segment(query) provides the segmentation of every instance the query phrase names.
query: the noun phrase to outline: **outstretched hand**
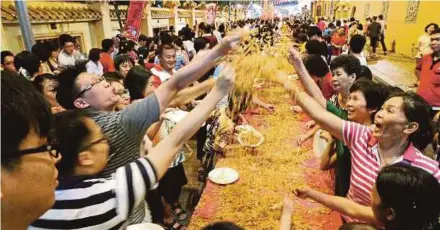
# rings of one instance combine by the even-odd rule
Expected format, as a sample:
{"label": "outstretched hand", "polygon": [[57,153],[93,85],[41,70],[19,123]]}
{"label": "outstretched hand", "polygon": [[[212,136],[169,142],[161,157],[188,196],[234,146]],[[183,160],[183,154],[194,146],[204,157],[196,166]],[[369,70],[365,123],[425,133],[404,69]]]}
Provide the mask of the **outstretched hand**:
{"label": "outstretched hand", "polygon": [[250,30],[248,27],[244,27],[230,32],[223,38],[221,43],[220,44],[221,48],[224,53],[227,53],[229,50],[237,48],[243,39],[250,34]]}
{"label": "outstretched hand", "polygon": [[293,193],[298,197],[302,199],[306,199],[310,196],[308,195],[311,190],[310,188],[306,187],[301,187],[296,189],[295,189]]}
{"label": "outstretched hand", "polygon": [[292,45],[289,49],[289,51],[288,60],[290,64],[294,65],[294,64],[302,62],[302,57],[298,50],[293,46]]}
{"label": "outstretched hand", "polygon": [[220,74],[220,75],[216,82],[215,88],[216,88],[225,94],[230,92],[234,86],[235,78],[235,70],[230,66],[226,65],[225,67]]}

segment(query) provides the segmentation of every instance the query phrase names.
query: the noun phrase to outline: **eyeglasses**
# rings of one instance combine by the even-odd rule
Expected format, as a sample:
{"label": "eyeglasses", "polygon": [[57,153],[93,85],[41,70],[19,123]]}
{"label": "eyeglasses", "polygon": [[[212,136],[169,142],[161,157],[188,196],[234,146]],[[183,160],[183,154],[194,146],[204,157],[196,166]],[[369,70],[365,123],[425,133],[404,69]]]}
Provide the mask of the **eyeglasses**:
{"label": "eyeglasses", "polygon": [[40,147],[22,150],[21,150],[14,152],[7,153],[5,154],[7,158],[15,157],[24,155],[41,153],[45,152],[49,152],[49,153],[53,158],[57,159],[60,155],[59,149],[54,146],[56,145],[51,145],[45,144],[41,146]]}
{"label": "eyeglasses", "polygon": [[86,92],[87,91],[91,89],[97,84],[102,83],[100,82],[106,81],[104,77],[101,77],[99,78],[93,82],[88,85],[73,98],[76,99]]}
{"label": "eyeglasses", "polygon": [[95,145],[103,142],[107,142],[108,138],[104,136],[104,137],[101,138],[97,140],[92,142],[85,146],[86,147],[81,148],[79,152],[81,152],[89,149],[93,146]]}

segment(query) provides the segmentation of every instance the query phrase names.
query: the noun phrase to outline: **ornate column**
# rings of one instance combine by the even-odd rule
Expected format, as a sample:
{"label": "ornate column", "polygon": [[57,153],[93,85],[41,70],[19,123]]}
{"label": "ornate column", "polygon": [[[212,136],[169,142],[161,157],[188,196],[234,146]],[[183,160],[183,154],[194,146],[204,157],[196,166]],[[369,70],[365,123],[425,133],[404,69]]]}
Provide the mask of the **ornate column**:
{"label": "ornate column", "polygon": [[145,8],[147,19],[146,17],[145,22],[147,30],[147,36],[153,37],[152,19],[151,4],[152,3],[148,2]]}
{"label": "ornate column", "polygon": [[91,36],[92,42],[92,47],[101,47],[101,41],[104,39],[113,37],[112,36],[112,31],[110,13],[110,7],[108,2],[104,1],[100,2],[92,2],[91,7],[101,13],[102,17],[101,16],[101,20],[93,22],[92,24],[93,32],[95,36]]}

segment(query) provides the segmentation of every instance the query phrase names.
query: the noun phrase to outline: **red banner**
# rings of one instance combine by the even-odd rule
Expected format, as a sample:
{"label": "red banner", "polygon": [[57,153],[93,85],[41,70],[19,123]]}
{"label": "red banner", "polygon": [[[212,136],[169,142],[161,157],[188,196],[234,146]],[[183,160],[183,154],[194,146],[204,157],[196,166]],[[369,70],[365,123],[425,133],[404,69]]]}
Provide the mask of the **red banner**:
{"label": "red banner", "polygon": [[136,41],[140,34],[140,28],[143,15],[144,8],[147,3],[147,1],[136,1],[130,0],[126,18],[126,23],[125,25],[123,35],[127,38]]}

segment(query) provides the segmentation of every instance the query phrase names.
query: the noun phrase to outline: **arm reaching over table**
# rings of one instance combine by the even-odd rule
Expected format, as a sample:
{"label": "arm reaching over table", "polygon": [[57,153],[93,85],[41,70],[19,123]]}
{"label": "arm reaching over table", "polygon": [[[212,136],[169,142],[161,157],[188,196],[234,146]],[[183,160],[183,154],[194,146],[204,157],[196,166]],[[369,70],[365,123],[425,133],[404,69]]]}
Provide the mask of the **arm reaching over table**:
{"label": "arm reaching over table", "polygon": [[305,187],[303,188],[299,188],[295,189],[294,194],[300,198],[305,199],[309,198],[317,202],[322,204],[331,209],[354,218],[365,221],[369,223],[381,224],[374,216],[373,212],[371,207],[361,205],[357,203],[346,198],[327,194],[314,190],[310,188]]}
{"label": "arm reaching over table", "polygon": [[291,230],[293,211],[294,213],[294,209],[293,204],[294,206],[293,200],[288,197],[288,195],[285,195],[284,199],[283,204],[282,212],[280,220],[280,230]]}
{"label": "arm reaching over table", "polygon": [[158,179],[162,177],[168,169],[171,162],[178,151],[188,139],[194,135],[215,108],[218,101],[228,94],[234,85],[235,73],[233,69],[226,67],[223,71],[212,91],[202,100],[200,104],[195,108],[180,122],[177,125],[172,131],[170,135],[166,137],[155,146],[149,153],[147,157],[156,168]]}
{"label": "arm reaching over table", "polygon": [[326,100],[324,96],[318,86],[312,78],[308,72],[302,61],[301,54],[293,47],[292,46],[289,50],[289,55],[288,59],[290,64],[294,67],[298,75],[302,85],[303,85],[306,92],[313,98],[324,108],[326,107]]}

